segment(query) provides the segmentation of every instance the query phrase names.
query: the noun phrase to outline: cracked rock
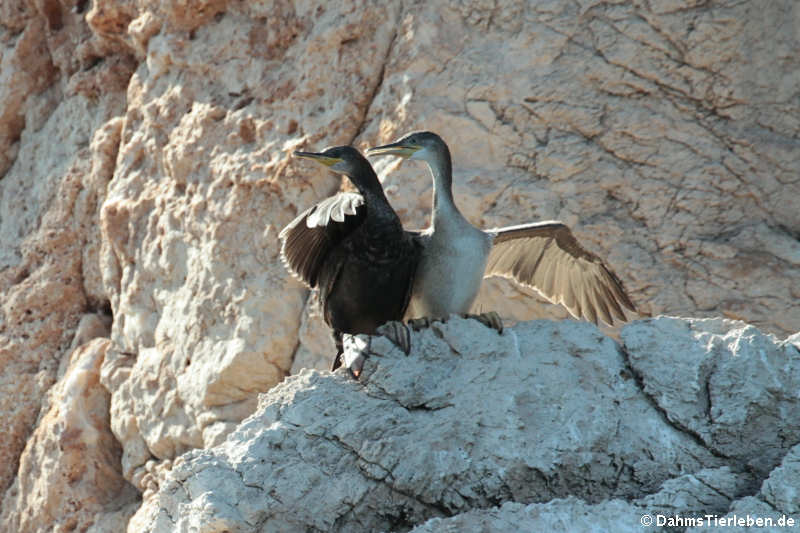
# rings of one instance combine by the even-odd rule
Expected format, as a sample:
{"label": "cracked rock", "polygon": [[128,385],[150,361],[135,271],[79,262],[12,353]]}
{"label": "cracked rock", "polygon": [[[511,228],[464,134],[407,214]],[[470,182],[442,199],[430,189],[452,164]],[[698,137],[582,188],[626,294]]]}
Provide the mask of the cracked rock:
{"label": "cracked rock", "polygon": [[[392,140],[413,129],[432,129],[444,135],[454,155],[454,195],[466,217],[483,228],[560,218],[623,279],[635,303],[646,313],[741,319],[782,337],[800,330],[800,181],[796,168],[800,149],[798,1],[713,0],[488,2],[483,0],[427,2],[164,0],[3,0],[0,4],[0,421],[0,484],[4,522],[49,530],[54,516],[68,527],[117,530],[131,510],[94,505],[82,480],[65,493],[61,472],[72,472],[75,447],[52,454],[54,426],[82,404],[50,399],[70,367],[70,354],[113,322],[93,395],[109,392],[109,425],[123,452],[116,469],[149,501],[183,452],[218,446],[258,406],[257,395],[305,367],[328,368],[333,353],[329,333],[305,288],[291,279],[279,260],[276,233],[302,209],[343,187],[334,173],[293,164],[291,150],[351,142],[360,149]],[[786,454],[797,442],[795,359],[779,372],[781,348],[755,332],[742,337],[740,347],[697,350],[698,335],[713,339],[740,334],[705,331],[701,324],[689,340],[679,327],[674,340],[653,330],[667,344],[622,352],[622,380],[655,418],[640,440],[666,427],[687,453],[704,449],[695,462],[714,472],[726,468],[745,485],[767,482],[757,505],[791,509],[793,468]],[[602,468],[583,456],[608,453],[606,443],[641,444],[593,426],[603,420],[581,418],[574,428],[566,421],[567,448],[549,459],[502,472],[483,481],[493,495],[469,494],[470,480],[451,472],[433,488],[455,479],[466,494],[439,488],[424,496],[408,490],[414,481],[367,457],[358,460],[365,477],[389,480],[408,507],[387,505],[384,523],[416,524],[417,517],[463,513],[472,504],[494,508],[510,497],[535,498],[575,494],[594,510],[616,491],[641,499],[679,479],[696,501],[724,502],[733,486],[721,484],[725,498],[700,490],[708,479],[687,465],[628,449]],[[385,379],[376,368],[389,349],[376,339],[371,349],[375,376],[362,392],[423,417],[452,412],[459,394],[430,386],[433,379],[451,385],[450,376],[431,363],[416,384]],[[377,157],[374,162],[392,203],[409,229],[424,226],[430,213],[430,179],[422,164]],[[476,311],[495,310],[508,319],[565,318],[562,307],[538,304],[532,292],[495,278],[484,283]],[[580,390],[580,412],[614,413],[599,392],[585,391],[597,372],[557,374],[554,366],[541,375],[559,380],[564,396],[544,394],[551,433],[533,436],[552,450],[559,438],[567,391]],[[191,499],[222,531],[238,521],[225,493]],[[496,412],[474,411],[503,417],[510,397],[527,406],[549,385],[533,387],[494,398]],[[459,358],[482,342],[468,334],[447,342]],[[343,516],[360,501],[357,482],[347,503],[330,516]],[[673,354],[677,341],[698,355],[693,362]],[[480,418],[493,435],[508,421]],[[619,431],[640,429],[626,410]],[[456,473],[463,460],[452,454],[442,458]],[[683,388],[661,381],[663,375],[685,381]],[[638,403],[611,395],[626,409]],[[575,444],[586,433],[589,452]]]}
{"label": "cracked rock", "polygon": [[[715,453],[731,458],[742,468],[751,468],[764,477],[775,466],[800,438],[800,376],[800,351],[789,340],[779,341],[772,335],[765,335],[752,326],[739,322],[721,319],[694,319],[660,318],[636,322],[622,329],[622,339],[633,370],[641,378],[645,391],[664,411],[667,418],[696,435]],[[665,346],[669,346],[669,364],[665,364]]]}
{"label": "cracked rock", "polygon": [[[714,452],[724,444],[727,433],[711,432],[707,444],[691,430],[671,421],[672,412],[658,404],[641,386],[621,347],[586,323],[537,321],[521,323],[500,334],[474,321],[453,317],[411,335],[412,351],[407,357],[386,338],[359,336],[347,349],[360,349],[366,360],[359,381],[352,380],[344,370],[333,374],[306,369],[261,397],[257,411],[215,448],[190,452],[180,457],[154,497],[147,501],[132,522],[145,531],[158,532],[193,527],[202,532],[221,531],[219,524],[233,531],[404,531],[436,518],[482,523],[502,511],[533,516],[541,528],[570,513],[598,513],[616,521],[613,530],[640,527],[635,513],[727,513],[732,503],[752,496],[764,478],[742,469],[740,460]],[[628,326],[623,339],[670,327],[676,334],[652,360],[665,373],[684,357],[701,358],[706,348],[698,344],[690,354],[678,354],[699,335],[728,337],[732,352],[726,356],[744,362],[783,357],[788,365],[792,356],[780,350],[784,344],[739,323],[659,318]],[[789,501],[790,472],[797,462],[788,456],[785,475],[779,472],[766,485],[776,501]],[[763,409],[776,408],[792,391],[754,380],[752,389],[769,387],[774,401]],[[759,442],[760,425],[742,426],[740,441]],[[736,411],[738,398],[734,395],[719,397],[720,411]],[[432,528],[445,521],[427,523],[421,531],[454,531]],[[474,511],[492,508],[507,502],[517,502],[493,511]],[[765,353],[745,347],[756,343]]]}

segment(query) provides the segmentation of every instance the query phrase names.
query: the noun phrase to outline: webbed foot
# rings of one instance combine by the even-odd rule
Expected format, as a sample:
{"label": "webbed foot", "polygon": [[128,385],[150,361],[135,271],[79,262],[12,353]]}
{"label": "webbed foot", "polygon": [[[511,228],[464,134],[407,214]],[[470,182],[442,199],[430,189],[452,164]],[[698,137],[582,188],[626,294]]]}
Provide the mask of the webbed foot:
{"label": "webbed foot", "polygon": [[467,314],[461,315],[465,318],[474,319],[491,328],[496,329],[500,335],[503,331],[503,323],[498,313],[491,311],[486,313],[476,314]]}
{"label": "webbed foot", "polygon": [[409,328],[400,321],[390,321],[377,328],[376,333],[387,338],[399,348],[407,355],[409,354],[411,346],[410,333]]}
{"label": "webbed foot", "polygon": [[430,327],[434,320],[428,317],[419,317],[421,318],[407,319],[406,324],[414,331],[419,331]]}

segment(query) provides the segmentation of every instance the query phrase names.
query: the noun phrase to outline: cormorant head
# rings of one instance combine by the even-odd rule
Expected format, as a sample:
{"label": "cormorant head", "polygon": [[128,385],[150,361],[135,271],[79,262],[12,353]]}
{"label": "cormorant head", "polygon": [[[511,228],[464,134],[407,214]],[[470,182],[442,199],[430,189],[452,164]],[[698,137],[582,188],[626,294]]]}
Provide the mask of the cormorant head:
{"label": "cormorant head", "polygon": [[447,148],[445,143],[437,134],[427,131],[418,131],[407,134],[396,142],[385,145],[369,148],[366,152],[368,156],[377,155],[397,155],[401,157],[409,159],[430,160],[441,154],[447,153]]}
{"label": "cormorant head", "polygon": [[328,148],[319,153],[311,152],[295,151],[293,156],[297,157],[310,159],[328,167],[334,171],[352,177],[356,175],[363,169],[365,164],[370,165],[357,149],[350,146],[337,146]]}
{"label": "cormorant head", "polygon": [[338,146],[325,149],[320,153],[295,151],[294,156],[313,160],[328,167],[335,172],[346,175],[362,194],[369,192],[382,195],[382,188],[373,168],[364,156],[356,149],[350,146]]}

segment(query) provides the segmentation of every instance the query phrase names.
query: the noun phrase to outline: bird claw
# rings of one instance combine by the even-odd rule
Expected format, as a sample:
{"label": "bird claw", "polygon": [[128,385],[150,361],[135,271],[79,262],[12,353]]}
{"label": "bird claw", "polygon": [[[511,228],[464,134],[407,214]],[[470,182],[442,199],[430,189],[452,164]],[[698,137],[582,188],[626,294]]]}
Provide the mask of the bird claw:
{"label": "bird claw", "polygon": [[496,329],[500,335],[503,331],[503,323],[501,318],[498,313],[491,311],[486,313],[476,314],[466,314],[462,316],[465,318],[474,319],[491,328]]}
{"label": "bird claw", "polygon": [[419,331],[422,329],[429,328],[433,322],[433,319],[426,317],[416,318],[407,320],[406,323],[413,331]]}
{"label": "bird claw", "polygon": [[400,321],[390,321],[377,328],[376,333],[387,338],[399,348],[407,355],[409,354],[411,346],[410,333],[409,328]]}

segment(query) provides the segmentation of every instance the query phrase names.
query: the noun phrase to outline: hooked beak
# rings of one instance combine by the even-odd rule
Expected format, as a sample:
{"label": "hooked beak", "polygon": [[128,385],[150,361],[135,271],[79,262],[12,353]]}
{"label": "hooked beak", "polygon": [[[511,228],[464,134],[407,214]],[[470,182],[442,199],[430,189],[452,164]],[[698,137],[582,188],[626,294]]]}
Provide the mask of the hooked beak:
{"label": "hooked beak", "polygon": [[319,163],[326,166],[330,167],[337,163],[341,161],[341,158],[332,157],[319,153],[298,151],[294,151],[293,154],[296,157],[310,159]]}
{"label": "hooked beak", "polygon": [[366,152],[367,156],[384,155],[397,155],[406,158],[411,157],[416,152],[422,148],[421,146],[405,142],[401,140],[397,142],[370,148]]}

